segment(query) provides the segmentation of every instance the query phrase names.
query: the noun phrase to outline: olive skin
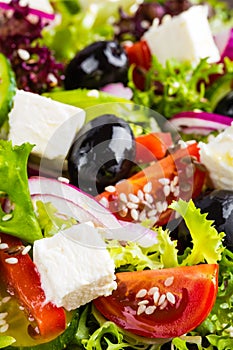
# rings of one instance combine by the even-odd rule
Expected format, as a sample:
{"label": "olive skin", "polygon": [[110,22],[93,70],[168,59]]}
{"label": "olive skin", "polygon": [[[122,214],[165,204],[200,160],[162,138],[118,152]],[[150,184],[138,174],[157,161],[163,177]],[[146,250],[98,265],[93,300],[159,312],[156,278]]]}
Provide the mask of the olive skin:
{"label": "olive skin", "polygon": [[213,190],[195,201],[196,206],[199,207],[202,213],[207,213],[207,219],[214,221],[214,225],[218,232],[225,232],[224,244],[229,250],[233,251],[233,191],[225,190]]}
{"label": "olive skin", "polygon": [[132,130],[128,124],[122,119],[110,114],[104,114],[87,123],[78,134],[68,154],[68,170],[71,183],[87,193],[94,196],[104,191],[106,186],[113,185],[118,181],[129,176],[134,163],[135,155],[135,142]]}
{"label": "olive skin", "polygon": [[233,117],[233,90],[232,90],[225,96],[220,100],[216,107],[214,111],[215,113],[231,117],[232,119]]}
{"label": "olive skin", "polygon": [[77,54],[70,62],[67,66],[65,72],[64,86],[66,90],[70,90],[79,88],[98,89],[110,83],[122,82],[125,86],[128,80],[127,75],[129,64],[127,54],[117,41],[100,41],[89,45],[79,52]]}

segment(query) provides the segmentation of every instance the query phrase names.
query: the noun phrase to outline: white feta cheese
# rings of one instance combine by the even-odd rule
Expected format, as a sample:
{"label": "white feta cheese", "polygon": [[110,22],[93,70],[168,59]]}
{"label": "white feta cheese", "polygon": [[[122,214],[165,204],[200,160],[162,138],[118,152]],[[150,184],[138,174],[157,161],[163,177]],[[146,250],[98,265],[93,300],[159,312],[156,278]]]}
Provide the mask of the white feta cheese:
{"label": "white feta cheese", "polygon": [[21,90],[17,90],[14,100],[14,104],[12,109],[9,114],[9,134],[8,139],[12,141],[13,145],[19,145],[25,142],[28,142],[35,145],[32,152],[35,155],[49,159],[65,158],[69,150],[76,133],[83,125],[85,120],[85,111],[79,108],[52,100],[52,99],[33,93]]}
{"label": "white feta cheese", "polygon": [[205,165],[209,173],[210,179],[212,180],[213,184],[216,189],[220,189],[233,190],[233,147],[232,149],[233,141],[233,123],[228,127],[226,129],[215,137],[214,137],[207,143],[199,142],[200,152],[200,158],[201,162]]}
{"label": "white feta cheese", "polygon": [[42,288],[44,289],[47,301],[52,301],[57,307],[61,306],[68,310],[75,309],[87,303],[100,296],[109,296],[117,286],[114,273],[115,269],[114,263],[107,250],[104,242],[97,229],[88,223],[82,223],[57,234],[50,238],[46,238],[35,241],[33,249],[33,258],[41,277]]}
{"label": "white feta cheese", "polygon": [[156,56],[164,66],[167,60],[172,58],[182,62],[185,61],[190,61],[195,65],[201,60],[199,59],[208,57],[208,62],[217,62],[220,58],[220,54],[213,38],[207,16],[207,7],[199,5],[197,6],[193,6],[189,9],[176,16],[168,18],[160,25],[155,21],[149,30],[144,34],[143,39],[147,42],[152,54]]}

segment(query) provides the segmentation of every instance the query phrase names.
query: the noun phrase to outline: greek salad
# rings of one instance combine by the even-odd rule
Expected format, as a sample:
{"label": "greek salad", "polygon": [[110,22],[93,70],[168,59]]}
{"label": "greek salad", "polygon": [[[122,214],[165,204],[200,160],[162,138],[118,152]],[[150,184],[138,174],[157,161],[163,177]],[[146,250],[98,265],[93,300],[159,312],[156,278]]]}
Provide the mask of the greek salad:
{"label": "greek salad", "polygon": [[125,1],[40,0],[36,1],[0,0],[0,328],[0,347],[9,350],[103,350],[126,349],[169,350],[229,350],[233,348],[233,130],[233,14],[230,5],[214,0],[206,2],[197,0]]}

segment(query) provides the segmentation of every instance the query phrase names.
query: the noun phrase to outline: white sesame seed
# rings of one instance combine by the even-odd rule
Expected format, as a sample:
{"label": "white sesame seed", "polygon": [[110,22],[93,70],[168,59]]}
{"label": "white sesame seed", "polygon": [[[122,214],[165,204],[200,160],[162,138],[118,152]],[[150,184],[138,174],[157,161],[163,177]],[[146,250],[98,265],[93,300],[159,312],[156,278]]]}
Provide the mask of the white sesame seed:
{"label": "white sesame seed", "polygon": [[176,300],[174,294],[170,293],[172,292],[167,292],[166,295],[167,299],[171,304],[175,304]]}
{"label": "white sesame seed", "polygon": [[144,210],[143,209],[139,215],[139,221],[142,222],[146,220],[146,211]]}
{"label": "white sesame seed", "polygon": [[149,216],[147,217],[152,217],[156,215],[157,214],[157,210],[155,209],[150,210],[147,214]]}
{"label": "white sesame seed", "polygon": [[178,176],[177,175],[175,176],[174,177],[172,181],[172,184],[175,185],[179,184],[178,183]]}
{"label": "white sesame seed", "polygon": [[19,310],[24,311],[24,308],[21,304],[19,307]]}
{"label": "white sesame seed", "polygon": [[166,299],[166,295],[165,294],[161,294],[159,298],[158,303],[159,306],[163,304],[164,303]]}
{"label": "white sesame seed", "polygon": [[1,302],[2,300],[2,303],[6,303],[12,298],[9,296],[5,296],[7,297],[2,298]]}
{"label": "white sesame seed", "polygon": [[165,197],[168,197],[170,195],[171,189],[170,185],[165,185],[163,188],[163,190]]}
{"label": "white sesame seed", "polygon": [[134,203],[139,203],[140,202],[139,198],[135,195],[131,193],[128,195],[130,201]]}
{"label": "white sesame seed", "polygon": [[177,197],[179,196],[180,191],[178,185],[173,192],[174,196]]}
{"label": "white sesame seed", "polygon": [[143,200],[144,198],[144,192],[143,194],[142,190],[138,190],[137,194],[137,198],[138,196],[139,200]]}
{"label": "white sesame seed", "polygon": [[156,208],[159,213],[161,213],[163,210],[163,203],[160,201],[159,200],[156,204]]}
{"label": "white sesame seed", "polygon": [[3,333],[7,331],[9,327],[9,324],[6,324],[0,327],[0,333]]}
{"label": "white sesame seed", "polygon": [[2,221],[9,221],[13,216],[13,215],[9,213],[10,214],[7,214],[2,217]]}
{"label": "white sesame seed", "polygon": [[120,193],[119,198],[123,203],[127,203],[128,201],[127,197],[125,193]]}
{"label": "white sesame seed", "polygon": [[137,310],[137,315],[139,315],[145,312],[146,308],[146,305],[142,304],[144,305],[139,305],[138,309]]}
{"label": "white sesame seed", "polygon": [[159,183],[163,185],[163,186],[171,184],[170,183],[170,179],[168,178],[160,178],[158,181]]}
{"label": "white sesame seed", "polygon": [[29,59],[30,57],[30,53],[26,50],[22,49],[18,49],[17,52],[20,58],[25,61]]}
{"label": "white sesame seed", "polygon": [[152,182],[149,182],[145,184],[143,188],[143,192],[146,193],[150,193],[152,190]]}
{"label": "white sesame seed", "polygon": [[145,193],[145,199],[149,204],[153,203],[154,200],[152,195],[151,195],[147,193]]}
{"label": "white sesame seed", "polygon": [[145,289],[140,289],[136,295],[136,298],[142,298],[146,296],[147,294],[147,290]]}
{"label": "white sesame seed", "polygon": [[159,292],[159,288],[157,287],[153,287],[149,289],[148,294],[149,295],[154,295],[155,292]]}
{"label": "white sesame seed", "polygon": [[138,208],[138,204],[130,202],[128,202],[127,205],[128,208],[131,209],[137,209]]}
{"label": "white sesame seed", "polygon": [[7,323],[5,319],[0,319],[0,326],[5,325]]}
{"label": "white sesame seed", "polygon": [[155,305],[157,305],[158,301],[159,301],[160,295],[159,291],[155,291],[154,295],[153,296],[153,300]]}
{"label": "white sesame seed", "polygon": [[164,282],[164,285],[167,287],[172,285],[174,281],[174,276],[169,276],[169,278],[168,276]]}
{"label": "white sesame seed", "polygon": [[8,244],[6,243],[1,243],[0,246],[0,250],[3,250],[9,248]]}
{"label": "white sesame seed", "polygon": [[49,73],[48,76],[49,81],[50,79],[50,83],[52,83],[52,86],[56,86],[58,82],[58,80],[54,74],[53,73]]}
{"label": "white sesame seed", "polygon": [[31,249],[31,246],[29,245],[25,247],[22,251],[22,255],[26,255]]}
{"label": "white sesame seed", "polygon": [[147,300],[142,300],[138,302],[138,305],[146,305],[150,302]]}
{"label": "white sesame seed", "polygon": [[6,258],[5,261],[6,263],[11,264],[17,264],[18,263],[18,259],[14,257],[10,257],[12,258]]}
{"label": "white sesame seed", "polygon": [[163,208],[163,211],[166,211],[168,207],[168,204],[165,200],[162,204]]}
{"label": "white sesame seed", "polygon": [[160,305],[159,309],[160,307],[160,310],[166,309],[164,308],[168,305],[168,301],[166,300]]}
{"label": "white sesame seed", "polygon": [[1,313],[0,314],[0,320],[1,320],[8,316],[8,313],[7,312],[3,312]]}
{"label": "white sesame seed", "polygon": [[29,316],[28,319],[30,322],[34,322],[35,320],[33,316]]}
{"label": "white sesame seed", "polygon": [[145,314],[149,315],[154,314],[152,313],[156,310],[156,306],[155,305],[151,305],[147,307],[145,311]]}
{"label": "white sesame seed", "polygon": [[64,177],[61,176],[57,178],[58,181],[69,184],[70,181],[68,181],[70,180]]}
{"label": "white sesame seed", "polygon": [[109,207],[109,203],[107,198],[106,197],[102,197],[99,201],[99,203],[103,205],[104,207],[108,208]]}
{"label": "white sesame seed", "polygon": [[139,217],[139,212],[135,209],[131,209],[130,213],[133,220],[138,221]]}
{"label": "white sesame seed", "polygon": [[105,187],[105,191],[106,191],[110,193],[114,193],[116,190],[115,186],[108,185],[110,186]]}

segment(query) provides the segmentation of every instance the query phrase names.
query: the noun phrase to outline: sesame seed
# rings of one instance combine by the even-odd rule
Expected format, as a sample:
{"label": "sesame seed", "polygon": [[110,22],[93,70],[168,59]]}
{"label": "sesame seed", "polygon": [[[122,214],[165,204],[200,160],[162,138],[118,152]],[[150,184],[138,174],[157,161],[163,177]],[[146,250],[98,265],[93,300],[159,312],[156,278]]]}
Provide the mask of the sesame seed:
{"label": "sesame seed", "polygon": [[24,308],[21,304],[19,307],[19,310],[23,311],[24,309]]}
{"label": "sesame seed", "polygon": [[159,291],[155,291],[154,295],[153,293],[153,298],[154,304],[157,304],[159,300],[160,296],[160,295]]}
{"label": "sesame seed", "polygon": [[150,193],[152,190],[152,182],[149,182],[145,184],[143,188],[143,192],[146,193]]}
{"label": "sesame seed", "polygon": [[171,189],[170,185],[165,185],[163,188],[163,190],[165,197],[168,197],[171,191]]}
{"label": "sesame seed", "polygon": [[30,59],[30,53],[26,50],[22,49],[18,49],[17,52],[20,58],[25,61]]}
{"label": "sesame seed", "polygon": [[147,300],[141,300],[143,301],[139,301],[138,304],[139,305],[146,305],[150,302]]}
{"label": "sesame seed", "polygon": [[136,295],[136,298],[142,298],[146,296],[147,294],[147,290],[145,289],[140,289]]}
{"label": "sesame seed", "polygon": [[166,295],[165,294],[161,294],[160,298],[159,296],[158,304],[159,306],[163,304],[164,303],[166,299]]}
{"label": "sesame seed", "polygon": [[57,178],[58,181],[69,184],[70,181],[68,181],[70,180],[64,177],[61,176]]}
{"label": "sesame seed", "polygon": [[26,255],[31,249],[31,246],[29,245],[25,247],[22,252],[22,255]]}
{"label": "sesame seed", "polygon": [[145,312],[146,308],[146,305],[142,304],[144,305],[139,305],[137,312],[137,315],[139,315]]}
{"label": "sesame seed", "polygon": [[9,296],[2,298],[1,302],[2,300],[2,303],[6,303],[12,298]]}
{"label": "sesame seed", "polygon": [[137,209],[138,208],[138,204],[130,202],[128,202],[127,205],[128,208],[131,209]]}
{"label": "sesame seed", "polygon": [[135,195],[131,193],[128,195],[130,201],[134,203],[139,203],[140,202],[139,198]]}
{"label": "sesame seed", "polygon": [[172,179],[172,184],[175,185],[179,184],[178,183],[178,176],[174,176],[173,181]]}
{"label": "sesame seed", "polygon": [[165,201],[162,203],[163,211],[166,211],[168,207],[168,203]]}
{"label": "sesame seed", "polygon": [[3,250],[9,248],[8,244],[6,243],[1,243],[0,246],[0,250]]}
{"label": "sesame seed", "polygon": [[159,292],[159,288],[157,287],[153,287],[149,289],[151,290],[148,291],[148,295],[152,295],[156,292]]}
{"label": "sesame seed", "polygon": [[6,323],[6,324],[0,327],[0,333],[3,333],[7,331],[9,327],[9,324]]}
{"label": "sesame seed", "polygon": [[130,213],[133,220],[138,221],[139,217],[139,213],[136,209],[132,208],[134,209],[131,209]]}
{"label": "sesame seed", "polygon": [[5,325],[6,324],[6,320],[4,319],[0,319],[0,326]]}
{"label": "sesame seed", "polygon": [[127,197],[125,193],[120,193],[119,198],[123,203],[127,203],[128,201]]}
{"label": "sesame seed", "polygon": [[13,257],[9,258],[6,258],[5,261],[6,263],[11,264],[17,264],[18,263],[18,259]]}
{"label": "sesame seed", "polygon": [[159,309],[160,307],[160,310],[166,309],[164,308],[168,305],[168,301],[166,300],[160,305]]}
{"label": "sesame seed", "polygon": [[139,221],[142,222],[146,220],[146,211],[144,210],[140,212],[142,213],[139,214]]}
{"label": "sesame seed", "polygon": [[168,178],[160,178],[158,181],[159,183],[163,185],[163,186],[171,184],[170,183],[170,179]]}
{"label": "sesame seed", "polygon": [[161,213],[163,210],[163,203],[160,201],[159,200],[156,204],[156,208],[159,213]]}
{"label": "sesame seed", "polygon": [[7,312],[3,312],[1,313],[0,314],[0,319],[3,319],[8,316],[8,313]]}
{"label": "sesame seed", "polygon": [[116,190],[115,186],[110,186],[112,185],[105,187],[105,191],[109,192],[110,193],[114,193]]}
{"label": "sesame seed", "polygon": [[149,315],[154,314],[152,313],[156,310],[156,306],[155,305],[151,305],[147,307],[145,311],[145,314]]}
{"label": "sesame seed", "polygon": [[151,195],[147,193],[145,193],[145,199],[149,204],[153,203],[154,200],[152,195]]}
{"label": "sesame seed", "polygon": [[169,276],[169,278],[168,276],[164,282],[164,285],[167,287],[172,285],[174,281],[174,276]]}
{"label": "sesame seed", "polygon": [[2,217],[2,221],[5,221],[3,222],[8,221],[13,217],[13,215],[9,213],[10,214],[7,214]]}
{"label": "sesame seed", "polygon": [[170,293],[172,292],[167,292],[166,295],[167,299],[171,304],[175,304],[176,300],[174,294]]}
{"label": "sesame seed", "polygon": [[152,217],[156,215],[157,214],[157,210],[155,209],[150,210],[147,214],[149,216],[147,217]]}
{"label": "sesame seed", "polygon": [[180,191],[178,185],[173,192],[174,196],[177,197],[179,196]]}
{"label": "sesame seed", "polygon": [[108,208],[109,207],[109,203],[107,198],[103,197],[99,200],[99,203],[103,205],[104,207]]}
{"label": "sesame seed", "polygon": [[138,196],[139,200],[143,200],[144,198],[144,192],[143,194],[142,190],[138,190],[137,194],[137,198]]}

